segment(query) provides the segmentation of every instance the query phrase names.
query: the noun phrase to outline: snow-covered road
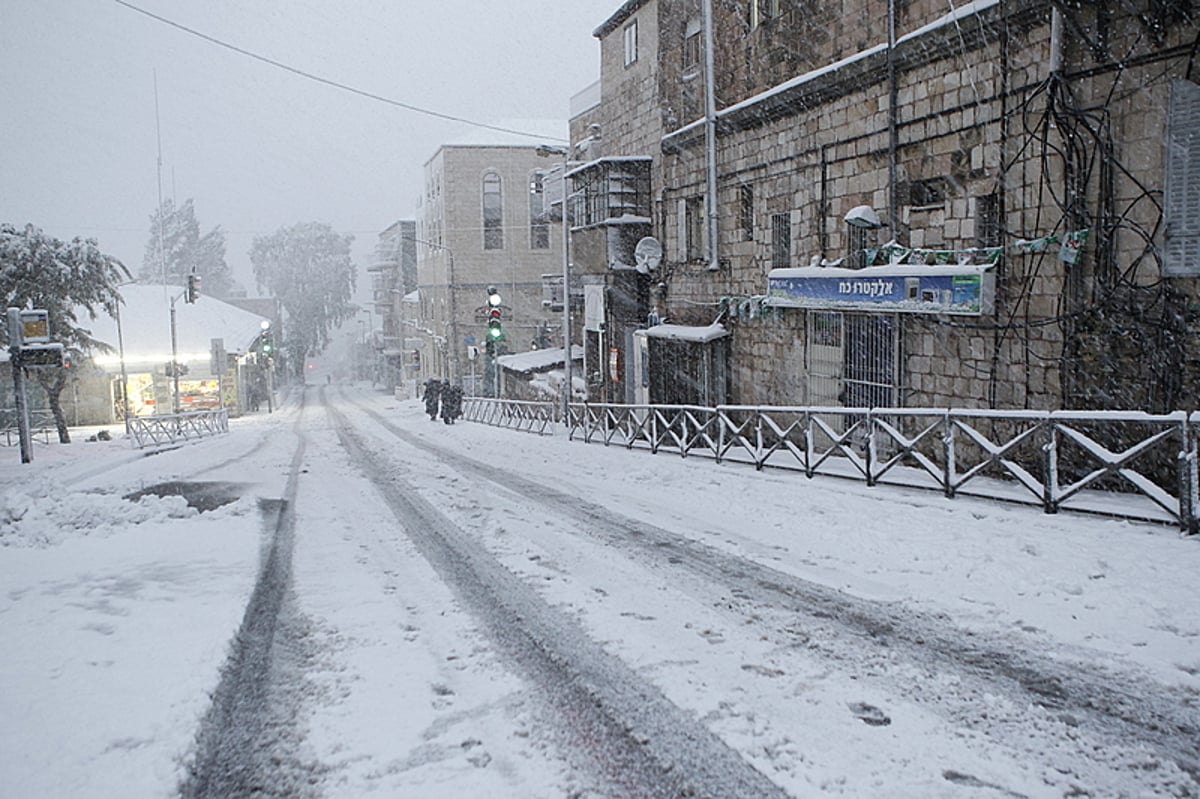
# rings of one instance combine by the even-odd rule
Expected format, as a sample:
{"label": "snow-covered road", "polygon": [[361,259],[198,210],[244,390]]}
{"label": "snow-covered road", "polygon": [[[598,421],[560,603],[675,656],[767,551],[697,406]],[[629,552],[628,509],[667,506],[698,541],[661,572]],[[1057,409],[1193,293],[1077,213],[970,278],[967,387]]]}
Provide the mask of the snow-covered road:
{"label": "snow-covered road", "polygon": [[[9,487],[0,499],[0,632],[11,646],[0,656],[3,796],[203,796],[230,774],[270,796],[677,796],[688,790],[710,796],[1196,796],[1200,710],[1199,546],[1172,529],[861,485],[627,451],[465,424],[432,424],[417,405],[347,386],[309,389],[272,416],[238,420],[229,435],[143,459],[114,441],[38,450],[34,465],[0,466]],[[232,744],[246,762],[211,755],[215,741],[254,726],[213,712],[229,689],[234,636],[273,543],[286,558],[269,665],[249,670],[256,742]],[[199,516],[153,496],[133,505],[118,496],[167,480],[240,484],[243,499]],[[66,518],[83,518],[82,529],[62,530]]]}

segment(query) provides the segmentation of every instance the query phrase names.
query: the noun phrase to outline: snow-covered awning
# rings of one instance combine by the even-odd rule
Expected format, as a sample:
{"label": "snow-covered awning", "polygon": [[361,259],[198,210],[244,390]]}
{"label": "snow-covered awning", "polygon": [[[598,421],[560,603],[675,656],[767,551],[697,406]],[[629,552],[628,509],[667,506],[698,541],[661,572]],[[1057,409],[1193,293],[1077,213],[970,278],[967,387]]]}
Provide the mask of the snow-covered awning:
{"label": "snow-covered awning", "polygon": [[[500,356],[495,360],[503,369],[524,374],[538,372],[562,366],[564,361],[562,348],[548,348]],[[582,346],[578,345],[572,345],[571,353],[573,361],[582,359],[584,354]]]}
{"label": "snow-covered awning", "polygon": [[633,335],[698,343],[707,343],[729,335],[730,331],[718,322],[705,326],[691,326],[671,324],[661,324],[642,330],[635,330]]}
{"label": "snow-covered awning", "polygon": [[[176,350],[181,363],[210,359],[213,339],[220,339],[226,352],[232,354],[245,353],[262,331],[261,324],[269,319],[212,297],[201,295],[194,304],[176,299]],[[181,288],[173,286],[131,284],[120,287],[123,302],[120,313],[120,329],[124,343],[126,364],[161,364],[170,360],[172,351],[170,318],[171,298],[179,295]],[[96,357],[96,363],[107,367],[118,363],[118,320],[101,312],[94,321],[83,311],[77,313],[80,327],[91,330],[93,337],[111,346],[115,353]]]}

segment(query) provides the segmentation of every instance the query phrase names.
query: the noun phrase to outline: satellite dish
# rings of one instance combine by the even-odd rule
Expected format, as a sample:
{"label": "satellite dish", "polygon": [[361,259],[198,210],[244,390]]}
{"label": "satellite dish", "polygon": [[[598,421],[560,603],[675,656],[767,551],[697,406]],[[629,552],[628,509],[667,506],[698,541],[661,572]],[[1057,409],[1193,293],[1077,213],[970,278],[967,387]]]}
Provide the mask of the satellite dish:
{"label": "satellite dish", "polygon": [[662,260],[663,250],[659,241],[653,237],[644,237],[637,243],[634,253],[637,271],[644,274],[657,269]]}

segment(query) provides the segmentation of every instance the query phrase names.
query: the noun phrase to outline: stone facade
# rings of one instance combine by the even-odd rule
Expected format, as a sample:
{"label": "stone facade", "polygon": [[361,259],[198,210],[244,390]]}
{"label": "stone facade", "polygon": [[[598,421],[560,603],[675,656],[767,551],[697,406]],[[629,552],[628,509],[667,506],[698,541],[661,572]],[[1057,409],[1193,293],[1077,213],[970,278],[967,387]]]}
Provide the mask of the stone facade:
{"label": "stone facade", "polygon": [[[536,233],[531,206],[531,185],[547,165],[533,146],[449,145],[441,147],[425,166],[425,189],[417,222],[417,266],[421,332],[427,343],[422,357],[420,380],[441,376],[457,383],[483,379],[482,358],[472,358],[472,346],[482,352],[487,322],[481,311],[485,308],[487,287],[495,285],[502,298],[505,347],[512,352],[525,351],[545,325],[558,332],[559,317],[543,305],[542,275],[561,273],[562,243],[560,226],[542,218],[542,233]],[[489,176],[498,178],[499,216],[485,220],[484,185]],[[494,238],[485,241],[486,228]]]}
{"label": "stone facade", "polygon": [[[892,241],[904,247],[948,251],[999,246],[994,307],[980,316],[898,312],[889,325],[860,324],[864,312],[844,313],[847,337],[872,328],[890,336],[876,366],[886,374],[888,405],[998,408],[1123,407],[1158,411],[1195,406],[1197,391],[1197,279],[1162,279],[1164,140],[1169,79],[1189,75],[1188,48],[1198,26],[1170,3],[1137,15],[1101,5],[1054,14],[1051,3],[1011,0],[952,14],[936,0],[779,2],[779,16],[750,19],[745,4],[714,3],[714,82],[717,101],[718,270],[686,239],[696,231],[689,218],[704,197],[706,162],[702,101],[703,69],[695,50],[700,0],[629,3],[598,34],[603,52],[601,118],[628,155],[642,152],[648,136],[661,134],[654,161],[655,233],[664,243],[664,300],[673,323],[705,325],[720,317],[730,328],[730,402],[804,405],[818,396],[808,332],[814,311],[783,307],[764,314],[728,314],[740,299],[762,298],[772,267],[855,262],[864,251]],[[657,103],[647,101],[647,86],[610,57],[620,52],[622,23],[653,14],[657,22]],[[1057,243],[1040,252],[1017,244],[1080,232],[1089,232],[1081,259],[1072,266],[1058,258]],[[861,204],[874,208],[886,226],[860,234],[842,218]],[[895,9],[896,47],[887,48],[889,4]],[[843,377],[856,372],[855,349],[847,342]],[[787,227],[782,264],[778,244],[781,224]]]}

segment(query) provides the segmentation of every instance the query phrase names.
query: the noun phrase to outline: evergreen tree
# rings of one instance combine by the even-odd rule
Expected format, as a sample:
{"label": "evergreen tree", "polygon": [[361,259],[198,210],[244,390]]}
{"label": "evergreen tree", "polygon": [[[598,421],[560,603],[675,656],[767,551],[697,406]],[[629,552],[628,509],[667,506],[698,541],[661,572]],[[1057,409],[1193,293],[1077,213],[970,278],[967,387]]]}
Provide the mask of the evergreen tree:
{"label": "evergreen tree", "polygon": [[284,333],[284,347],[291,368],[297,376],[302,376],[306,359],[323,351],[330,342],[332,329],[355,314],[357,307],[350,302],[356,283],[356,272],[350,253],[353,236],[339,234],[325,223],[302,223],[278,231],[271,235],[255,237],[250,254],[257,286],[279,301],[286,312],[288,321]]}
{"label": "evergreen tree", "polygon": [[[118,286],[129,279],[130,273],[120,261],[101,252],[95,240],[77,238],[67,243],[49,236],[32,224],[20,228],[0,222],[0,295],[4,296],[7,307],[47,309],[52,340],[63,344],[68,360],[78,363],[97,352],[112,352],[111,345],[94,339],[88,329],[80,325],[76,314],[81,309],[94,321],[100,309],[115,317],[121,300]],[[67,369],[38,369],[32,374],[45,391],[54,417],[60,442],[69,443],[70,437],[60,399],[69,375]],[[8,327],[1,326],[5,340]]]}
{"label": "evergreen tree", "polygon": [[140,282],[186,286],[186,276],[194,271],[201,276],[204,294],[219,298],[227,297],[233,282],[231,271],[225,260],[225,234],[218,226],[201,236],[192,198],[188,199],[178,209],[169,198],[150,219],[150,238],[147,244],[142,267],[138,277]]}

